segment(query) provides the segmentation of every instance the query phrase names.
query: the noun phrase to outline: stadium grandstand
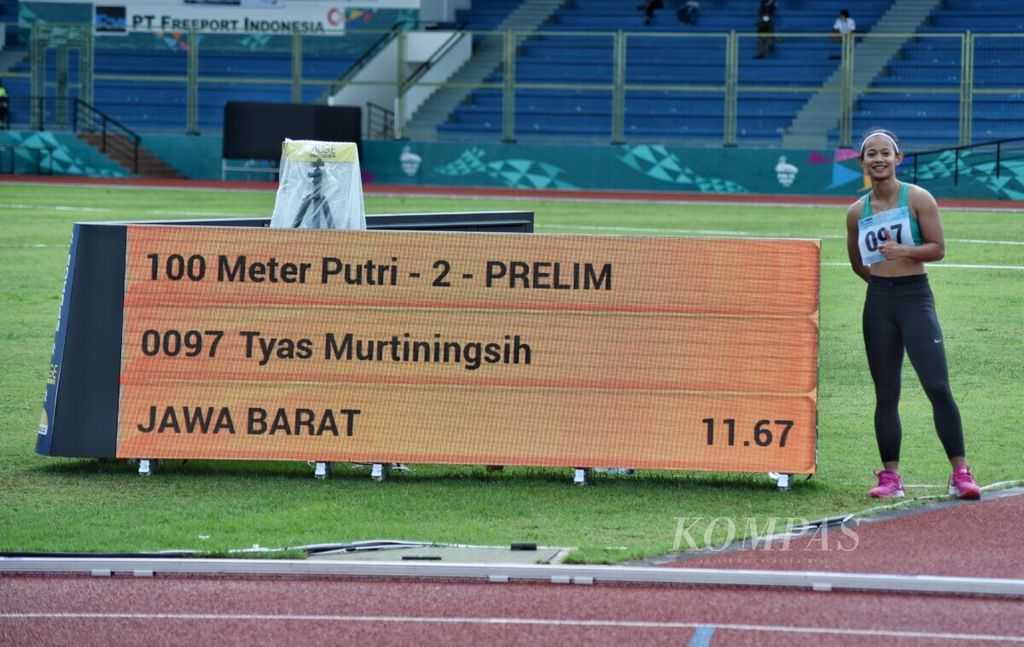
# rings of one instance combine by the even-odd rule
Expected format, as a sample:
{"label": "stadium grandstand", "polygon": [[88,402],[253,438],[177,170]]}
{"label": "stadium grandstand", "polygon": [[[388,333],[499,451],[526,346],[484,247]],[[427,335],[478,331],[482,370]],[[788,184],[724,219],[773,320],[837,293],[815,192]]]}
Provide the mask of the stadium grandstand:
{"label": "stadium grandstand", "polygon": [[[0,55],[0,74],[10,98],[4,126],[13,132],[79,133],[82,141],[123,139],[131,150],[165,136],[221,136],[228,101],[355,105],[361,110],[364,141],[615,144],[796,149],[847,147],[866,127],[882,124],[898,129],[908,147],[922,150],[1024,138],[1024,77],[1024,9],[1019,0],[862,0],[849,6],[858,27],[851,37],[837,40],[831,32],[840,5],[834,0],[778,0],[771,33],[757,31],[757,0],[704,0],[696,25],[680,22],[675,11],[682,2],[666,0],[647,25],[636,4],[619,0],[502,0],[447,2],[421,1],[418,11],[403,3],[373,2],[373,9],[345,8],[343,18],[329,18],[327,29],[254,21],[255,30],[207,28],[192,20],[190,30],[160,30],[131,13],[107,15],[89,5],[0,0],[6,45]],[[294,7],[327,6],[312,0],[284,0],[284,13]],[[139,172],[136,158],[128,172]]]}

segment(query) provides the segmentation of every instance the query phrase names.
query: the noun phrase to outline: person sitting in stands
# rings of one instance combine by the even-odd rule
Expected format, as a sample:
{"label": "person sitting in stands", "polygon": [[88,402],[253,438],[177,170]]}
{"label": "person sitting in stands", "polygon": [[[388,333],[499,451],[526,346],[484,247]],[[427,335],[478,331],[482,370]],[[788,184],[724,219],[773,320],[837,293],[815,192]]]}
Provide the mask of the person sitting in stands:
{"label": "person sitting in stands", "polygon": [[0,128],[8,128],[8,122],[7,117],[8,115],[8,93],[6,88],[3,84],[2,79],[0,79]]}
{"label": "person sitting in stands", "polygon": [[677,14],[680,24],[685,24],[693,26],[696,26],[698,21],[700,6],[699,0],[686,0],[685,4],[678,10]]}
{"label": "person sitting in stands", "polygon": [[[854,20],[847,9],[841,9],[839,14],[833,25],[831,40],[835,42],[841,42],[846,36],[851,35],[856,31],[856,25]],[[841,59],[841,55],[831,55],[830,60],[837,60]]]}
{"label": "person sitting in stands", "polygon": [[646,25],[650,25],[652,20],[654,11],[657,9],[662,9],[664,6],[663,0],[645,0],[644,2],[637,6],[637,10],[643,11],[645,16],[644,23]]}

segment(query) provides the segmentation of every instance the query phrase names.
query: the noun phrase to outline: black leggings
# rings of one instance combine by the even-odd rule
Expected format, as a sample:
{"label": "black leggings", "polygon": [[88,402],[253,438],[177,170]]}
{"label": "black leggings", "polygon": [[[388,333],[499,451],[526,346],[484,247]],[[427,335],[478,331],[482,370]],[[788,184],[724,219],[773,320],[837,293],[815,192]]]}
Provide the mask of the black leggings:
{"label": "black leggings", "polygon": [[868,362],[876,393],[875,431],[882,462],[899,461],[902,432],[898,409],[904,348],[932,405],[935,426],[948,458],[965,455],[961,418],[950,388],[943,341],[934,306],[934,300],[926,274],[898,277],[870,277],[863,313],[863,330]]}

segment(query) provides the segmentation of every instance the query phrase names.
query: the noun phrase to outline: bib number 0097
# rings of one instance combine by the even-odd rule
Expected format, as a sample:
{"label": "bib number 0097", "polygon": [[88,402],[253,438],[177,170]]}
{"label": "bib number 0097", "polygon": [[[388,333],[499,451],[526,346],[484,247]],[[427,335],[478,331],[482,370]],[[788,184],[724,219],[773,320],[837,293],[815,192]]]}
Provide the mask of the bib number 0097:
{"label": "bib number 0097", "polygon": [[858,223],[858,245],[862,262],[866,266],[886,261],[884,255],[879,251],[879,247],[883,242],[892,241],[901,245],[916,246],[912,233],[913,228],[909,208],[902,207],[863,218]]}
{"label": "bib number 0097", "polygon": [[875,252],[880,244],[891,238],[898,244],[903,244],[902,231],[903,227],[902,223],[897,223],[887,226],[883,226],[876,230],[867,230],[864,235],[864,244],[867,250],[871,252]]}

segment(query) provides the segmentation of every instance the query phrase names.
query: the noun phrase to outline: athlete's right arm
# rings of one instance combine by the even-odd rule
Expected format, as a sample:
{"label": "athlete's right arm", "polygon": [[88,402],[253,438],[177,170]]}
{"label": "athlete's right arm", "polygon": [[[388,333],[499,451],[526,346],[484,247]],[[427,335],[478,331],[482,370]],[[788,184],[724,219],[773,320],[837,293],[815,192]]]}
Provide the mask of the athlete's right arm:
{"label": "athlete's right arm", "polygon": [[859,200],[850,207],[847,216],[847,244],[849,260],[853,271],[864,280],[868,282],[870,275],[870,269],[862,263],[861,258],[858,239],[859,233],[858,222],[863,212],[863,200]]}

